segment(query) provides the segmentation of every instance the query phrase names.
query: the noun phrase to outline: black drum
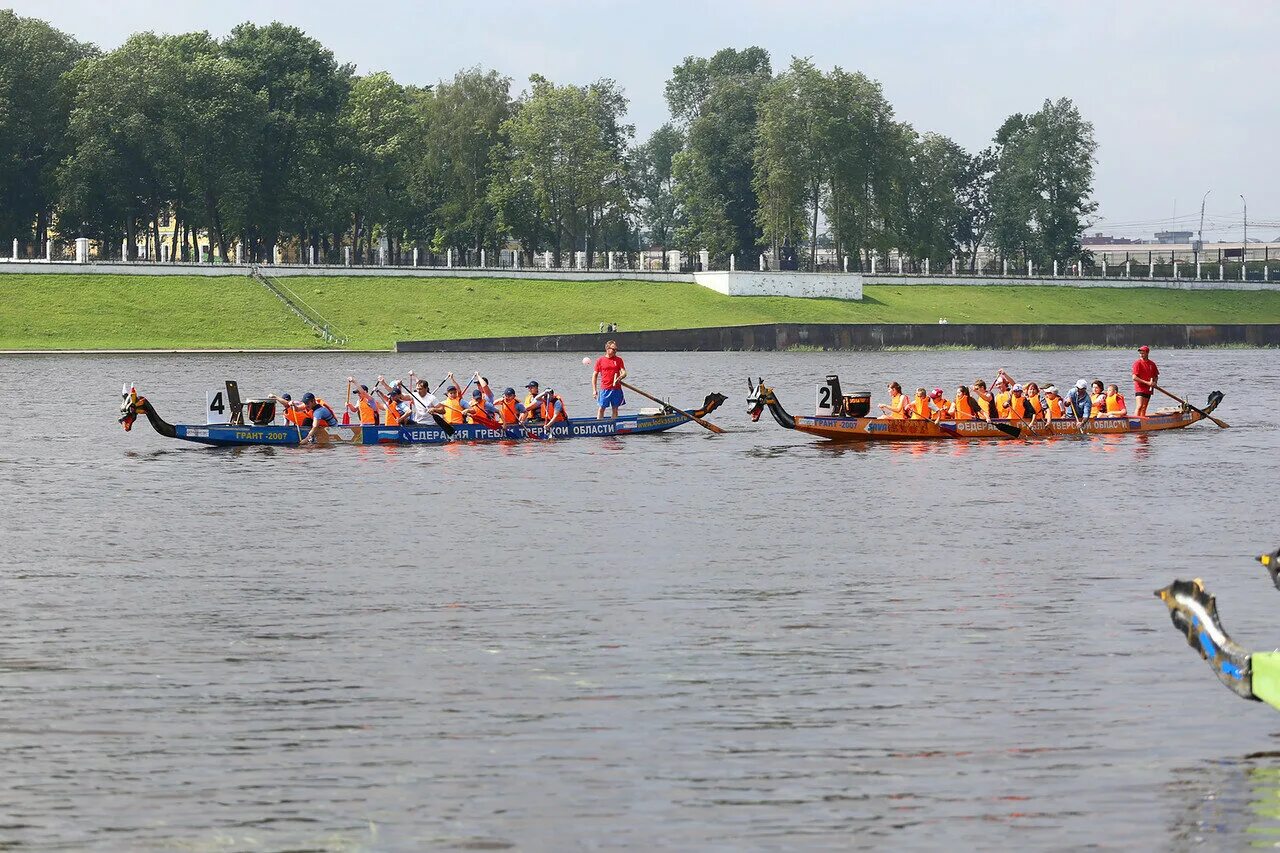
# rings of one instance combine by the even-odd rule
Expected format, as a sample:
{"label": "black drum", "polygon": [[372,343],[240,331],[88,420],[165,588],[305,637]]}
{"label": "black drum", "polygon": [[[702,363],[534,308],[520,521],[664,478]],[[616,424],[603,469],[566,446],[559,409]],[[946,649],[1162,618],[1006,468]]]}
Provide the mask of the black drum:
{"label": "black drum", "polygon": [[276,404],[274,400],[250,400],[245,403],[249,420],[255,425],[262,426],[271,424],[275,418]]}
{"label": "black drum", "polygon": [[871,393],[868,391],[857,391],[844,396],[844,407],[845,415],[849,417],[867,417],[871,408]]}

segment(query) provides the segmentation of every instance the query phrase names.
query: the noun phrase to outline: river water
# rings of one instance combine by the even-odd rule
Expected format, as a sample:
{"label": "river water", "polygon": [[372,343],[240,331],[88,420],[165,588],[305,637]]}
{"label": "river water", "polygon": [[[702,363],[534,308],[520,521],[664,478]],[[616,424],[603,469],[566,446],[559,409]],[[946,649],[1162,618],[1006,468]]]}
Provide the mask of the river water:
{"label": "river water", "polygon": [[160,439],[142,419],[128,435],[116,423],[119,384],[131,380],[173,422],[202,421],[204,391],[236,377],[244,393],[314,390],[340,400],[347,374],[483,372],[499,387],[537,378],[563,392],[574,415],[588,412],[589,376],[580,355],[193,355],[9,357],[0,362],[0,386],[12,419],[0,451],[5,631],[0,636],[0,848],[25,850],[818,849],[864,847],[1221,849],[1280,840],[1280,714],[1230,695],[1178,635],[1152,591],[1177,577],[1203,576],[1233,636],[1248,647],[1274,648],[1280,597],[1252,556],[1280,544],[1274,507],[1280,362],[1274,351],[1156,352],[1170,390],[1225,392],[1226,431],[1205,424],[1156,436],[853,447],[826,444],[745,416],[746,374],[764,375],[793,412],[811,411],[816,381],[838,371],[846,388],[956,384],[1006,367],[1015,377],[1058,381],[1127,377],[1130,352],[626,354],[634,383],[692,406],[711,390],[732,398],[713,419],[733,432],[716,438],[690,425],[659,436],[501,445],[396,448],[214,449]]}

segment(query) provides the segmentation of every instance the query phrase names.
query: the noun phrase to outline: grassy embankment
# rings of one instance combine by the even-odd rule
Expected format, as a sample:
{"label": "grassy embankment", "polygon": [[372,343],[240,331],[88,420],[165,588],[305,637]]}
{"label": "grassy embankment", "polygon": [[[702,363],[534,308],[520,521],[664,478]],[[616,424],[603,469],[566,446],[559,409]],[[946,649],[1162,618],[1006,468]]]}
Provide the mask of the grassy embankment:
{"label": "grassy embankment", "polygon": [[[623,330],[682,328],[774,322],[934,323],[944,315],[951,323],[1201,323],[1280,322],[1280,292],[1198,292],[1144,289],[1092,289],[1061,287],[868,286],[862,302],[771,297],[731,298],[688,283],[526,281],[481,279],[297,278],[284,281],[350,339],[352,349],[389,349],[396,340],[594,332],[601,321],[617,322]],[[208,278],[165,276],[0,274],[0,349],[59,349],[302,348],[323,346],[321,341],[270,294],[246,277]]]}

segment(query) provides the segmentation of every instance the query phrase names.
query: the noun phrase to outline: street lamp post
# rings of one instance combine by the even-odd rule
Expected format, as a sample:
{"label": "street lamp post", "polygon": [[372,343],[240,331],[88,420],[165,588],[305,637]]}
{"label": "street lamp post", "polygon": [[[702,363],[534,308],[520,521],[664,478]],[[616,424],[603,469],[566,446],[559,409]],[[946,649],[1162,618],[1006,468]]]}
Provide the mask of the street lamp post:
{"label": "street lamp post", "polygon": [[1247,201],[1241,193],[1240,198],[1242,199],[1243,211],[1243,233],[1242,260],[1244,256],[1243,253],[1247,248]]}
{"label": "street lamp post", "polygon": [[1199,255],[1203,245],[1203,226],[1206,197],[1211,193],[1211,189],[1205,192],[1203,196],[1200,211],[1200,222],[1197,234],[1197,243],[1194,254],[1196,262],[1199,263]]}

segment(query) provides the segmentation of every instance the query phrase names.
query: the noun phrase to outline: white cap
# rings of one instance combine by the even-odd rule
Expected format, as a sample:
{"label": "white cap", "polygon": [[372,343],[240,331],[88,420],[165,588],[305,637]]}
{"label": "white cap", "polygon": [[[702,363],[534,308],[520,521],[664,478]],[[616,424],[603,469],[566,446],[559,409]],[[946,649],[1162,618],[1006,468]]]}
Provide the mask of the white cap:
{"label": "white cap", "polygon": [[1082,390],[1087,389],[1088,385],[1085,379],[1079,379],[1077,382],[1075,387]]}
{"label": "white cap", "polygon": [[1012,392],[1020,392],[1024,390],[1021,384],[1014,384],[1011,389]]}
{"label": "white cap", "polygon": [[1058,393],[1055,385],[1050,385],[1045,388],[1045,393],[1054,393],[1054,394]]}

